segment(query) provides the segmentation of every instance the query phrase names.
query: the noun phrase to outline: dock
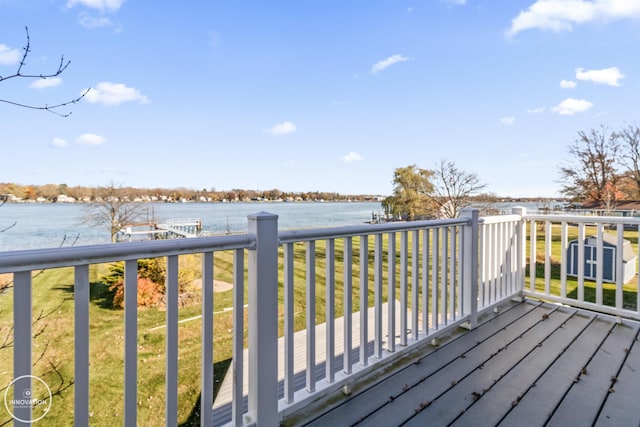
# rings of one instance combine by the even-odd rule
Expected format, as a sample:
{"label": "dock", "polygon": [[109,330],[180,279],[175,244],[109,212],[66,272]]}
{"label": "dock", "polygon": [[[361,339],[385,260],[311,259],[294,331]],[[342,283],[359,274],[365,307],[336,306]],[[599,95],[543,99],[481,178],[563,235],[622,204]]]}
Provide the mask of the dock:
{"label": "dock", "polygon": [[118,234],[118,241],[151,240],[182,238],[193,238],[202,236],[202,222],[200,218],[187,218],[185,219],[170,219],[163,222],[158,222],[138,224],[132,224],[120,230]]}

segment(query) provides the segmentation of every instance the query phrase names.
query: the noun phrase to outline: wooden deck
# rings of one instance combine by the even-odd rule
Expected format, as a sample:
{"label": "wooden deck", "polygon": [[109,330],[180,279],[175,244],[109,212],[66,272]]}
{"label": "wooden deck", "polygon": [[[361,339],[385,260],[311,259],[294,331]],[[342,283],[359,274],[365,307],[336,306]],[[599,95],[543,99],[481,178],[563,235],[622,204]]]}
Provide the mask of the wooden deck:
{"label": "wooden deck", "polygon": [[353,425],[472,426],[580,426],[589,425],[640,426],[640,344],[638,340],[639,323],[563,306],[530,301],[507,305],[497,313],[489,313],[482,316],[480,326],[473,330],[462,332],[437,346],[426,345],[420,355],[390,375],[371,382],[367,387],[341,399],[330,408],[314,405],[284,421],[286,425],[333,426]]}

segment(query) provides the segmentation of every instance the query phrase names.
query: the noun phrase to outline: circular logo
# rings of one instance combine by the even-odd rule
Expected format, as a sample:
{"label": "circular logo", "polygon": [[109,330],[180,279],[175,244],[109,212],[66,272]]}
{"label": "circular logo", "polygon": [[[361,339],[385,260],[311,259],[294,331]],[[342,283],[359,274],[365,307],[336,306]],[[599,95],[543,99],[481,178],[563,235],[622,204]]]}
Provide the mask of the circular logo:
{"label": "circular logo", "polygon": [[[47,383],[37,376],[29,375],[24,375],[14,379],[5,390],[4,397],[4,401],[5,407],[14,420],[26,423],[33,423],[42,419],[50,411],[52,400],[52,393]],[[19,408],[41,408],[42,414],[36,418],[31,420],[25,420],[17,417],[13,412]],[[48,394],[48,398],[40,399],[33,396],[33,380],[42,384]],[[10,390],[13,390],[13,398],[9,398]]]}

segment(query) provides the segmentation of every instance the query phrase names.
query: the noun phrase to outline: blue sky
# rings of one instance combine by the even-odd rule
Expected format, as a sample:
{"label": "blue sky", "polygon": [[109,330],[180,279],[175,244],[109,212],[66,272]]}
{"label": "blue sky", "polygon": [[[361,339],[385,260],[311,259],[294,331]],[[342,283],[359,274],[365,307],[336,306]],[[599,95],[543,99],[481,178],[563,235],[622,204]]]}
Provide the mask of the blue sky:
{"label": "blue sky", "polygon": [[567,147],[580,131],[605,125],[615,129],[637,121],[640,86],[640,0],[378,0],[159,2],[133,0],[0,0],[0,76],[14,74],[26,41],[25,26],[29,28],[32,48],[23,72],[37,74],[55,71],[62,55],[72,63],[58,79],[10,79],[0,83],[0,98],[33,105],[52,104],[77,97],[87,88],[93,88],[79,104],[57,110],[72,115],[66,118],[0,103],[2,158],[0,181],[28,184],[104,185],[112,181],[128,186],[227,190],[231,188],[333,191],[352,194],[390,194],[394,168],[415,164],[428,170],[445,157],[488,184],[487,190],[505,196],[559,196],[558,167],[568,160]]}

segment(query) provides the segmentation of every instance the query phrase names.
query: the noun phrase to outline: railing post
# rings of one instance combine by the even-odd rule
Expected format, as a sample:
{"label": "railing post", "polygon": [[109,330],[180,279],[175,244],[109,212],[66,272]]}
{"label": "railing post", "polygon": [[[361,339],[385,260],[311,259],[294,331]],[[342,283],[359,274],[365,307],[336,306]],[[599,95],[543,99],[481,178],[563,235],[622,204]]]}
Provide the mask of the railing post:
{"label": "railing post", "polygon": [[[249,295],[248,312],[249,373],[248,424],[254,423],[258,426],[273,426],[278,424],[277,353],[278,327],[278,238],[277,215],[264,212],[248,215],[248,232],[254,235],[256,240],[255,245],[248,253],[248,291]],[[243,331],[234,331],[241,334]]]}
{"label": "railing post", "polygon": [[477,324],[478,304],[478,277],[479,259],[478,255],[479,245],[479,231],[478,227],[479,217],[479,210],[472,208],[464,208],[461,212],[460,218],[469,218],[469,223],[464,225],[463,234],[463,263],[462,284],[461,288],[463,305],[463,312],[469,315],[469,329],[475,328]]}
{"label": "railing post", "polygon": [[526,208],[522,207],[512,207],[512,213],[520,216],[520,220],[517,226],[516,231],[517,240],[516,241],[517,248],[516,249],[517,268],[516,277],[517,284],[519,287],[521,294],[524,292],[525,287],[526,265]]}

